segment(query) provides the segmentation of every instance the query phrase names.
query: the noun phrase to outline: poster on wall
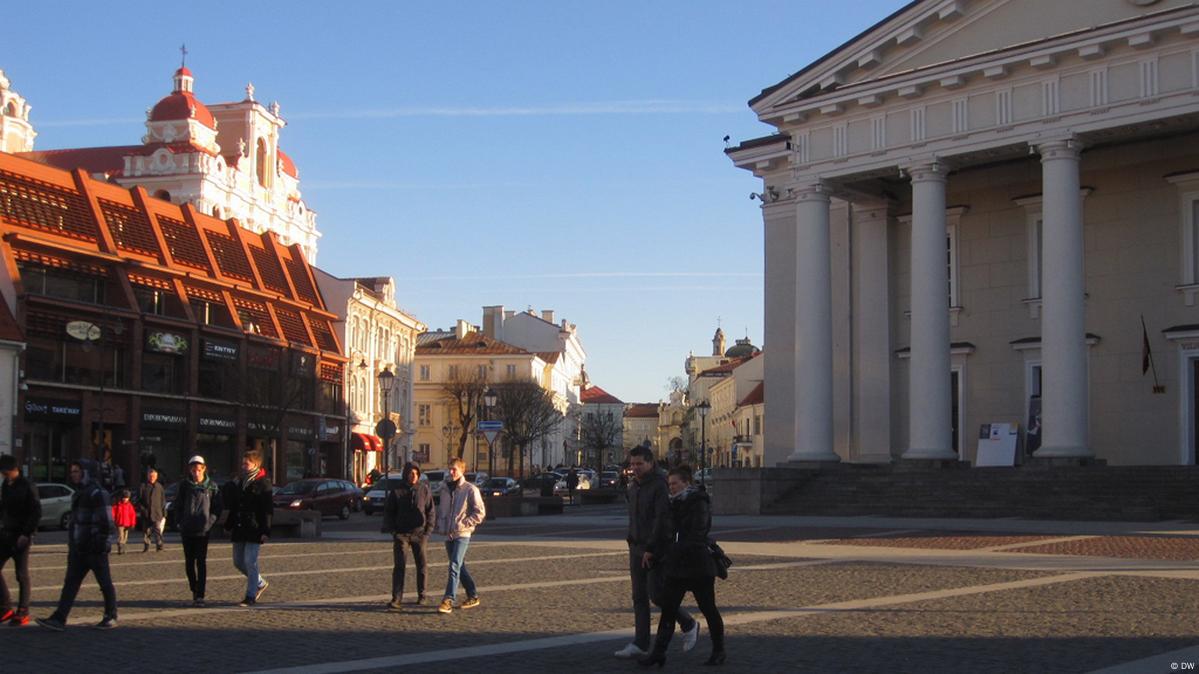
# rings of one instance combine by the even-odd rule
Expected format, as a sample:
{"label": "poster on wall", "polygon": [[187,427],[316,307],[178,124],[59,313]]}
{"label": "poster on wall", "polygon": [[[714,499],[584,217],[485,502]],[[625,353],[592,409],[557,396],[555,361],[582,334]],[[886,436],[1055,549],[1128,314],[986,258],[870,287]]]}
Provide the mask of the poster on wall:
{"label": "poster on wall", "polygon": [[1015,466],[1017,440],[1019,435],[1019,423],[992,423],[981,425],[978,440],[975,467]]}

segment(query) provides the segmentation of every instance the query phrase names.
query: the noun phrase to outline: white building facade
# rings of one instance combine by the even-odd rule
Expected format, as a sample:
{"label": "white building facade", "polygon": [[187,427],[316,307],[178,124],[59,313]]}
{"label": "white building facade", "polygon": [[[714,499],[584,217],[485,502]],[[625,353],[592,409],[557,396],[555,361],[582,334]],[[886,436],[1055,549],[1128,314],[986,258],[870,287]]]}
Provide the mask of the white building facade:
{"label": "white building facade", "polygon": [[[415,351],[418,337],[427,328],[423,323],[397,305],[394,278],[374,277],[342,279],[313,268],[326,306],[343,318],[333,326],[338,332],[348,358],[344,388],[348,414],[347,456],[351,463],[346,472],[360,482],[371,470],[385,465],[396,470],[413,457],[413,439],[416,432],[413,396]],[[388,448],[374,428],[386,416],[396,425],[397,432]],[[379,376],[386,369],[394,375],[390,392],[385,397],[380,389]],[[388,452],[387,462],[383,461],[383,452]]]}
{"label": "white building facade", "polygon": [[[778,133],[727,150],[736,165],[761,177],[765,244],[765,462],[806,461],[974,460],[974,429],[987,422],[1033,421],[1037,457],[1083,461],[1098,457],[1114,464],[1194,464],[1197,372],[1199,364],[1199,71],[1199,6],[1183,0],[1092,0],[1086,3],[1001,0],[917,0],[752,100],[751,108]],[[1144,333],[1153,354],[1157,380],[1142,373]]]}
{"label": "white building facade", "polygon": [[31,107],[22,96],[11,88],[11,84],[4,71],[0,69],[0,151],[14,153],[32,151],[36,134],[29,120]]}

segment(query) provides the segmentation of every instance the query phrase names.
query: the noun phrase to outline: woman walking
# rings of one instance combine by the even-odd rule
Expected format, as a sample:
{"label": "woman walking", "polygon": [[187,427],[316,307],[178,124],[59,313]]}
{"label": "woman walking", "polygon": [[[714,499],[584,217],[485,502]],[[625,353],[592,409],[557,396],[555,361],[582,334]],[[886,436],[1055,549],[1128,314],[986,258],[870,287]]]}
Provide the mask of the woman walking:
{"label": "woman walking", "polygon": [[692,483],[692,471],[688,466],[682,465],[669,472],[667,481],[670,494],[670,525],[667,532],[668,537],[657,549],[665,551],[662,559],[653,559],[654,563],[662,565],[665,582],[661,607],[661,614],[653,650],[646,658],[637,661],[644,667],[664,664],[666,651],[672,638],[679,607],[686,592],[691,592],[705,618],[712,641],[712,653],[704,665],[719,665],[725,663],[724,625],[715,602],[715,580],[717,569],[708,547],[711,523],[710,500],[706,492],[697,490]]}

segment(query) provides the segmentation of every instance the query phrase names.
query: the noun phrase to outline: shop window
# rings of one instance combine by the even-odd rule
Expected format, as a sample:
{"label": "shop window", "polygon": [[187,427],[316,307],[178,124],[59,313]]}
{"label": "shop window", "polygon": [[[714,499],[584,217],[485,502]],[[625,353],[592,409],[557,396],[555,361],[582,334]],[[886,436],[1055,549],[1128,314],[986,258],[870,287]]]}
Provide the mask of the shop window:
{"label": "shop window", "polygon": [[145,353],[143,357],[142,368],[142,389],[151,392],[169,394],[186,394],[186,360],[175,356],[160,354]]}
{"label": "shop window", "polygon": [[25,291],[33,294],[93,304],[103,304],[106,296],[106,278],[59,269],[28,265],[19,265],[22,281]]}
{"label": "shop window", "polygon": [[199,395],[208,398],[229,400],[236,398],[236,391],[233,385],[237,377],[237,367],[235,363],[228,363],[200,358],[197,386]]}
{"label": "shop window", "polygon": [[191,299],[190,304],[196,321],[204,325],[232,328],[234,327],[230,313],[224,304],[197,299]]}
{"label": "shop window", "polygon": [[322,381],[320,385],[320,411],[327,414],[341,414],[344,403],[342,396],[342,387],[339,382],[331,381]]}

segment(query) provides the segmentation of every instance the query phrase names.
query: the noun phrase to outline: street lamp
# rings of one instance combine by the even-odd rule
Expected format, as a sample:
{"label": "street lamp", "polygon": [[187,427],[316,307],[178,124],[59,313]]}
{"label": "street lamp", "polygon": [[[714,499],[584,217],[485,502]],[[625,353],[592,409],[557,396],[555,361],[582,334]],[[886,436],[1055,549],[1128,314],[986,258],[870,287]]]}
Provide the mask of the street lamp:
{"label": "street lamp", "polygon": [[[488,387],[483,395],[484,408],[486,413],[486,420],[491,421],[492,411],[496,404],[498,396],[493,388]],[[494,459],[493,442],[490,438],[488,441],[488,475],[495,475],[494,466]]]}
{"label": "street lamp", "polygon": [[384,442],[383,463],[383,474],[387,476],[389,467],[389,458],[391,447],[391,439],[395,433],[395,424],[390,420],[389,395],[394,383],[395,376],[388,367],[376,375],[383,399],[383,420],[379,423],[378,428],[382,433]]}
{"label": "street lamp", "polygon": [[701,419],[701,470],[700,474],[701,480],[701,489],[706,490],[706,477],[705,473],[706,469],[706,418],[711,406],[706,399],[696,406]]}

